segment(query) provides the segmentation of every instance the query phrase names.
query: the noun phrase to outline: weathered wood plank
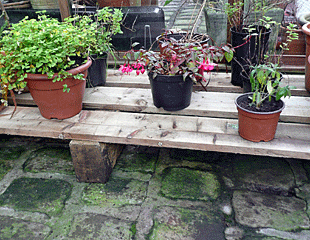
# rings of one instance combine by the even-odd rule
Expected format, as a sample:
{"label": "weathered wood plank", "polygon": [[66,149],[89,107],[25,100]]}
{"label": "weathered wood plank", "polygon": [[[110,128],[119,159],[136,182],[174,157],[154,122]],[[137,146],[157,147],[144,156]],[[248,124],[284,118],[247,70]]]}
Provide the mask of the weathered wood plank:
{"label": "weathered wood plank", "polygon": [[[0,134],[5,134],[48,137],[53,138],[84,140],[112,143],[125,144],[191,149],[208,151],[231,152],[244,154],[261,155],[295,158],[310,159],[310,125],[306,124],[280,123],[274,140],[270,142],[253,143],[243,139],[238,135],[237,128],[237,120],[233,119],[223,119],[203,117],[149,114],[105,111],[84,111],[79,115],[69,119],[61,120],[49,120],[42,118],[37,108],[23,107],[19,107],[16,114],[11,120],[8,115],[0,118]],[[5,112],[10,113],[13,108],[9,107]]]}
{"label": "weathered wood plank", "polygon": [[[86,89],[86,91],[83,102],[83,109],[89,109],[112,110],[147,113],[168,114],[176,115],[203,116],[225,118],[237,118],[237,110],[234,103],[235,100],[239,94],[235,93],[211,92],[206,92],[198,91],[193,93],[190,106],[182,111],[168,112],[159,107],[159,109],[154,106],[150,89],[113,87],[95,87],[97,88]],[[306,123],[310,123],[310,98],[294,96],[289,99],[284,99],[286,106],[281,115],[280,120],[285,122]],[[16,96],[18,104],[23,105],[35,105],[29,93]]]}
{"label": "weathered wood plank", "polygon": [[[134,72],[129,75],[123,75],[119,70],[108,69],[107,76],[106,87],[117,87],[140,88],[150,88],[150,86],[147,74],[143,74],[137,75]],[[207,88],[208,91],[213,92],[221,92],[238,93],[242,93],[242,87],[234,86],[230,83],[231,79],[231,73],[216,72],[212,72],[211,76],[211,80]],[[292,95],[297,96],[310,96],[310,95],[305,89],[305,74],[284,74],[283,84],[287,85],[288,84],[296,87],[296,89],[292,90]],[[194,87],[194,91],[205,91],[198,83]],[[206,79],[211,75],[205,74]]]}

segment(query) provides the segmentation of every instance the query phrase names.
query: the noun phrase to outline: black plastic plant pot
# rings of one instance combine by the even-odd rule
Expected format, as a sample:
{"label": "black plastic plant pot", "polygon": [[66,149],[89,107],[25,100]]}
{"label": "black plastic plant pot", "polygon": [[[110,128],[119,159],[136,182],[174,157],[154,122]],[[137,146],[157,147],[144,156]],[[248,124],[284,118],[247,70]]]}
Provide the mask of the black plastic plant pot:
{"label": "black plastic plant pot", "polygon": [[243,82],[241,78],[240,79],[240,74],[242,70],[249,71],[249,66],[258,64],[264,57],[265,54],[268,49],[269,45],[269,37],[272,29],[268,29],[262,26],[256,26],[255,30],[251,32],[252,36],[249,40],[249,34],[248,30],[243,28],[242,32],[236,31],[235,27],[231,28],[231,43],[235,50],[234,57],[231,63],[231,82],[233,85],[243,87]]}
{"label": "black plastic plant pot", "polygon": [[100,86],[104,86],[106,82],[107,70],[107,55],[105,55],[98,57],[96,55],[92,55],[91,57],[93,61],[92,65],[91,66],[88,70],[88,78],[87,87],[93,87]]}
{"label": "black plastic plant pot", "polygon": [[188,77],[184,82],[183,75],[167,76],[169,75],[157,75],[153,80],[153,73],[149,73],[149,78],[151,85],[153,100],[154,105],[158,108],[162,107],[165,111],[176,111],[184,109],[190,105],[193,86],[193,81]]}
{"label": "black plastic plant pot", "polygon": [[252,92],[251,84],[250,79],[246,74],[245,72],[241,72],[240,74],[240,78],[243,84],[242,83],[243,89],[243,93],[247,93]]}

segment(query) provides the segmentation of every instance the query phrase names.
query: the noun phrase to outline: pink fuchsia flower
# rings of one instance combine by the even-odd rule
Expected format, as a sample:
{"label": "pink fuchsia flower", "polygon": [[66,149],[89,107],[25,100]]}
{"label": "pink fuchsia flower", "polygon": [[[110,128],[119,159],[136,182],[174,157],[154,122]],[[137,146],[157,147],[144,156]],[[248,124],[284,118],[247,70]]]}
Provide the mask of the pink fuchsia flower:
{"label": "pink fuchsia flower", "polygon": [[204,58],[202,63],[200,62],[196,62],[201,65],[198,66],[198,69],[202,71],[206,71],[209,72],[213,70],[216,65],[217,67],[217,64],[211,63],[210,62],[208,58],[207,60],[205,59]]}
{"label": "pink fuchsia flower", "polygon": [[126,64],[123,65],[121,65],[119,69],[119,71],[121,71],[126,74],[127,74],[133,71],[132,66],[131,68],[130,64],[127,64],[127,67]]}

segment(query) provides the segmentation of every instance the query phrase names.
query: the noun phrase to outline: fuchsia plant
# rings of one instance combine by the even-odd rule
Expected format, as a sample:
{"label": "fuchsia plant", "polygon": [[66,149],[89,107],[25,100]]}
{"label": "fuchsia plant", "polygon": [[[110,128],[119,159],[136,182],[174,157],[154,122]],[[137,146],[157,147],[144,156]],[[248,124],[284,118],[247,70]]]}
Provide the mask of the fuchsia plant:
{"label": "fuchsia plant", "polygon": [[[199,42],[179,43],[177,40],[173,41],[169,40],[164,42],[161,46],[161,51],[157,52],[150,50],[141,49],[137,50],[132,49],[124,54],[125,63],[122,65],[119,70],[126,74],[130,73],[135,69],[137,74],[142,74],[147,70],[149,74],[153,74],[154,79],[158,74],[163,75],[183,75],[184,80],[188,77],[190,77],[194,83],[204,81],[206,80],[203,73],[212,71],[217,64],[213,62],[219,62],[225,57],[228,62],[232,60],[233,54],[232,48],[227,45],[218,47],[216,46],[211,46],[207,43],[201,44]],[[132,44],[134,48],[137,44]]]}

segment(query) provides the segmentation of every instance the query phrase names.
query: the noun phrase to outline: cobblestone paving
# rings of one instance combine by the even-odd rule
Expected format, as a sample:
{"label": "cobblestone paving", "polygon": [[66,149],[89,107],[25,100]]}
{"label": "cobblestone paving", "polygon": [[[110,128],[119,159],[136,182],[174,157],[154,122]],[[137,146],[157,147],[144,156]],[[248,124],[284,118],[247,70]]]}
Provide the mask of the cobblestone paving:
{"label": "cobblestone paving", "polygon": [[109,181],[105,184],[78,183],[75,178],[69,148],[69,142],[37,138],[10,137],[0,134],[0,239],[129,239],[145,240],[152,239],[235,240],[239,239],[252,240],[291,239],[306,240],[310,239],[309,201],[310,197],[310,162],[283,158],[273,158],[209,152],[129,146],[125,147],[117,162]]}

